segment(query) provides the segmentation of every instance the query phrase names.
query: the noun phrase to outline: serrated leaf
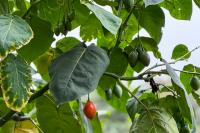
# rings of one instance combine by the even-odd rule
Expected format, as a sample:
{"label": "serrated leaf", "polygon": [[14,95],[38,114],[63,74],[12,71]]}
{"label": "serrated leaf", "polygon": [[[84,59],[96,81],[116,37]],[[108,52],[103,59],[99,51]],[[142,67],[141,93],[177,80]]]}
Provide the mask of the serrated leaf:
{"label": "serrated leaf", "polygon": [[113,34],[116,35],[120,26],[122,22],[122,20],[118,17],[109,12],[98,6],[90,3],[82,3],[84,4],[93,12],[100,21],[105,28]]}
{"label": "serrated leaf", "polygon": [[163,11],[159,6],[153,5],[151,6],[149,6],[145,8],[143,8],[139,10],[139,15],[138,13],[137,17],[139,21],[139,24],[145,29],[156,42],[159,43],[161,39],[162,35],[162,27],[164,27],[165,21],[165,16]]}
{"label": "serrated leaf", "polygon": [[185,56],[184,55],[188,53],[189,51],[187,46],[183,44],[180,44],[176,46],[173,51],[171,59],[172,58],[173,59],[177,59],[181,57],[184,56],[184,59],[183,57],[182,60],[188,59],[191,55],[191,53],[186,56]]}
{"label": "serrated leaf", "polygon": [[60,40],[56,43],[56,48],[59,48],[62,52],[66,52],[75,46],[79,43],[81,42],[76,38],[72,37],[66,37]]}
{"label": "serrated leaf", "polygon": [[175,89],[178,95],[180,95],[180,97],[178,97],[178,102],[180,110],[183,116],[193,125],[193,129],[195,130],[196,129],[196,125],[194,121],[194,114],[192,105],[188,94],[181,82],[178,76],[170,65],[163,59],[164,64],[165,62],[166,68],[168,73],[172,79],[172,82],[173,86]]}
{"label": "serrated leaf", "polygon": [[94,90],[97,86],[100,78],[106,69],[109,64],[109,59],[106,52],[102,49],[98,47],[93,44],[87,47],[84,47],[83,44],[79,44],[69,51],[63,54],[59,57],[53,61],[49,68],[49,74],[51,78],[50,87],[50,89],[59,104],[79,98],[82,96],[87,94]]}
{"label": "serrated leaf", "polygon": [[3,96],[7,106],[11,109],[17,111],[21,111],[22,108],[25,107],[28,102],[30,95],[31,77],[31,72],[29,67],[25,61],[21,58],[12,54],[9,54],[1,63],[0,68],[1,66],[1,80],[0,82],[3,93]]}
{"label": "serrated leaf", "polygon": [[145,6],[146,7],[150,5],[155,5],[160,3],[164,1],[165,0],[144,0]]}
{"label": "serrated leaf", "polygon": [[53,38],[53,32],[51,30],[51,26],[49,22],[42,20],[36,16],[32,16],[29,22],[29,23],[32,28],[34,33],[34,37],[30,42],[29,44],[25,46],[18,50],[18,54],[19,54],[29,63],[33,61],[39,57],[41,55],[48,50],[51,45],[54,39]]}
{"label": "serrated leaf", "polygon": [[100,22],[96,17],[94,14],[90,14],[88,17],[88,18],[85,23],[81,25],[80,30],[80,36],[81,36],[83,40],[88,41],[92,41],[90,40],[95,39],[98,37],[96,36],[101,36],[103,34],[103,30]]}
{"label": "serrated leaf", "polygon": [[178,129],[176,125],[176,123],[172,116],[171,116],[164,110],[157,107],[151,107],[147,113],[146,109],[143,113],[142,111],[141,114],[138,119],[134,121],[131,127],[130,132],[131,133],[165,133],[179,133]]}
{"label": "serrated leaf", "polygon": [[11,51],[13,51],[21,47],[22,46],[27,44],[33,37],[33,33],[31,29],[31,28],[26,21],[24,21],[21,17],[9,15],[1,15],[0,18],[0,56],[5,56]]}
{"label": "serrated leaf", "polygon": [[75,119],[74,114],[74,113],[69,105],[69,103],[66,103],[60,106],[57,106],[54,100],[49,96],[45,96],[47,95],[37,98],[36,102],[36,106],[37,112],[36,111],[38,121],[40,126],[44,133],[58,133],[58,132],[62,133],[66,132],[73,133],[81,133],[81,128],[77,119]]}
{"label": "serrated leaf", "polygon": [[167,9],[167,11],[168,9],[171,15],[172,16],[177,19],[184,20],[190,20],[192,13],[192,0],[165,0],[162,4],[161,2],[161,6]]}
{"label": "serrated leaf", "polygon": [[136,113],[137,113],[137,106],[138,102],[133,98],[132,98],[128,100],[126,104],[126,109],[128,113],[130,118],[131,118],[132,122],[134,121]]}

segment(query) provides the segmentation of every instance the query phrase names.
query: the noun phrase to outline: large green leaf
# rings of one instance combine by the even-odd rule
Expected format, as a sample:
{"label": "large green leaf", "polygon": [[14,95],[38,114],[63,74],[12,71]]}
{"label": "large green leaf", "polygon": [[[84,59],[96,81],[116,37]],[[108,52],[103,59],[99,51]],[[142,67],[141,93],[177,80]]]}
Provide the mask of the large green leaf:
{"label": "large green leaf", "polygon": [[137,17],[139,20],[140,25],[144,28],[157,43],[159,43],[161,39],[162,35],[162,27],[164,27],[165,22],[165,18],[164,13],[160,7],[155,5],[151,5],[153,6],[149,6],[145,8],[143,8],[139,11],[139,15],[137,15]]}
{"label": "large green leaf", "polygon": [[80,36],[81,36],[83,40],[88,41],[92,41],[90,40],[95,39],[98,37],[96,36],[101,36],[103,34],[103,30],[100,22],[96,17],[94,14],[90,14],[88,17],[87,21],[83,24],[81,25],[80,30]]}
{"label": "large green leaf", "polygon": [[172,116],[171,116],[163,109],[156,107],[150,107],[148,111],[144,110],[146,111],[141,112],[141,114],[138,119],[134,121],[131,127],[130,132],[131,133],[179,133],[178,129],[176,125],[176,123]]}
{"label": "large green leaf", "polygon": [[[15,3],[17,10],[17,15],[23,16],[27,10],[26,3],[26,1],[22,0],[14,0],[15,2]],[[16,11],[15,12],[16,14]]]}
{"label": "large green leaf", "polygon": [[53,62],[49,68],[49,74],[51,78],[50,87],[51,91],[56,98],[57,102],[59,103],[63,103],[72,100],[74,100],[80,97],[89,93],[95,89],[96,89],[98,83],[100,78],[106,69],[109,64],[109,59],[106,52],[103,49],[99,48],[93,44],[87,47],[83,46],[85,44],[79,44],[69,51],[63,54],[59,57],[53,61]]}
{"label": "large green leaf", "polygon": [[150,5],[155,5],[160,3],[164,1],[165,0],[144,0],[145,5],[146,7]]}
{"label": "large green leaf", "polygon": [[7,106],[13,110],[17,111],[21,111],[22,108],[25,107],[28,102],[28,100],[30,96],[31,76],[30,68],[29,67],[25,61],[19,57],[14,56],[13,54],[9,54],[1,63],[0,68],[1,66],[1,81],[0,81],[2,92],[3,90],[3,96]]}
{"label": "large green leaf", "polygon": [[4,15],[9,13],[9,7],[8,9],[9,4],[8,6],[8,0],[0,0],[0,15]]}
{"label": "large green leaf", "polygon": [[176,46],[173,51],[171,59],[172,58],[173,59],[177,59],[183,56],[185,56],[183,57],[185,58],[182,58],[182,60],[188,59],[191,55],[192,54],[189,54],[186,56],[183,55],[187,54],[189,51],[187,46],[183,44],[180,44]]}
{"label": "large green leaf", "polygon": [[[128,65],[128,61],[126,56],[123,52],[122,49],[118,48],[114,48],[111,53],[110,58],[110,64],[107,69],[106,72],[109,72],[114,73],[120,76],[122,76],[126,71]],[[99,86],[103,89],[112,88],[115,84],[117,80],[115,78],[105,75],[103,75],[99,83]]]}
{"label": "large green leaf", "polygon": [[169,10],[169,11],[171,15],[172,16],[177,19],[186,20],[190,20],[192,13],[192,0],[166,0],[162,3],[161,4],[162,6],[168,10]]}
{"label": "large green leaf", "polygon": [[63,133],[67,132],[72,133],[81,133],[81,128],[78,121],[74,116],[74,113],[68,103],[64,104],[60,106],[57,106],[54,100],[50,97],[45,95],[46,96],[44,96],[37,98],[36,103],[37,113],[36,111],[38,121],[40,126],[44,133]]}
{"label": "large green leaf", "polygon": [[120,26],[122,22],[122,20],[116,16],[100,7],[96,5],[89,3],[84,3],[96,16],[100,21],[105,28],[113,34],[116,35]]}
{"label": "large green leaf", "polygon": [[173,86],[175,90],[180,97],[178,97],[178,104],[181,112],[184,117],[192,124],[194,130],[196,126],[196,124],[194,122],[194,114],[192,105],[188,94],[181,82],[178,76],[170,65],[164,60],[162,61],[165,63],[167,71],[170,76],[172,80]]}
{"label": "large green leaf", "polygon": [[33,33],[29,25],[21,18],[17,16],[5,15],[1,15],[0,18],[0,52],[0,56],[4,56],[7,55],[8,52],[15,50],[22,46],[27,44],[33,37]]}
{"label": "large green leaf", "polygon": [[41,55],[46,51],[48,50],[52,43],[54,39],[53,38],[53,32],[51,30],[51,24],[46,21],[42,20],[36,16],[32,16],[32,17],[29,22],[29,23],[32,28],[34,32],[34,38],[31,40],[29,44],[25,46],[18,50],[18,53],[29,63],[33,61]]}

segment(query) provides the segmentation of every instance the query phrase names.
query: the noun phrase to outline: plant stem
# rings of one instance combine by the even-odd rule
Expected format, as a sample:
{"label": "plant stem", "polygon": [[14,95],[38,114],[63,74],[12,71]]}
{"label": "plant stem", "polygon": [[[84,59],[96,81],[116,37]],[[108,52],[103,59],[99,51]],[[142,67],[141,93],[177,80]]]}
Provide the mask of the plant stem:
{"label": "plant stem", "polygon": [[24,14],[22,17],[24,20],[26,17],[35,5],[36,5],[41,2],[43,1],[41,0],[36,0],[36,2],[35,0]]}
{"label": "plant stem", "polygon": [[130,18],[136,6],[133,6],[130,11],[124,22],[122,23],[118,31],[118,35],[117,40],[115,46],[115,48],[119,47],[119,45],[121,41],[122,34],[128,22],[128,21]]}
{"label": "plant stem", "polygon": [[[33,100],[39,97],[45,93],[49,88],[49,84],[46,84],[43,88],[31,95],[30,99],[29,99],[28,103],[32,102]],[[10,120],[15,113],[18,113],[16,111],[12,110],[9,111],[9,112],[0,118],[0,127],[2,127],[6,122]]]}

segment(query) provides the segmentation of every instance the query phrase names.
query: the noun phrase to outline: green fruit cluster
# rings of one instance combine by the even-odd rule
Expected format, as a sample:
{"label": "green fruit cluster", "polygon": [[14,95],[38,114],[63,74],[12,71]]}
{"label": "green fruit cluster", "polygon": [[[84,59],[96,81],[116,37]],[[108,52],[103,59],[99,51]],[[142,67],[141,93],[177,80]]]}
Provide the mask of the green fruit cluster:
{"label": "green fruit cluster", "polygon": [[200,87],[200,81],[198,77],[197,76],[193,76],[190,80],[190,85],[195,91],[199,89]]}
{"label": "green fruit cluster", "polygon": [[117,98],[121,98],[123,93],[122,89],[116,85],[112,88],[114,89],[109,88],[105,90],[106,99],[108,100],[112,99],[112,98],[114,94]]}
{"label": "green fruit cluster", "polygon": [[136,65],[138,61],[142,63],[144,66],[148,66],[150,63],[150,57],[148,53],[144,50],[145,49],[141,47],[137,47],[137,48],[130,52],[128,56],[128,60],[131,67],[135,67],[135,65]]}

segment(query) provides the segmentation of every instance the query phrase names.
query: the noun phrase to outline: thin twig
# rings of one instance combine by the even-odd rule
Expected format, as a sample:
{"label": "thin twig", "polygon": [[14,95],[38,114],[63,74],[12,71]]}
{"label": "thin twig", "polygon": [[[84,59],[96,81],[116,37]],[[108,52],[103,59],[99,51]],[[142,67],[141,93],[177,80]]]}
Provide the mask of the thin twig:
{"label": "thin twig", "polygon": [[[184,59],[184,57],[190,54],[196,50],[200,48],[200,45],[198,46],[187,53],[179,58],[173,61],[168,63],[169,64],[175,64],[175,63]],[[166,65],[164,64],[166,63],[162,63],[160,64],[156,64],[153,66],[149,68],[144,72],[146,72],[158,67]]]}

